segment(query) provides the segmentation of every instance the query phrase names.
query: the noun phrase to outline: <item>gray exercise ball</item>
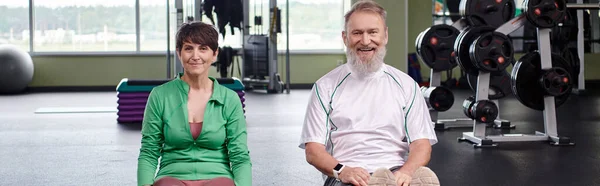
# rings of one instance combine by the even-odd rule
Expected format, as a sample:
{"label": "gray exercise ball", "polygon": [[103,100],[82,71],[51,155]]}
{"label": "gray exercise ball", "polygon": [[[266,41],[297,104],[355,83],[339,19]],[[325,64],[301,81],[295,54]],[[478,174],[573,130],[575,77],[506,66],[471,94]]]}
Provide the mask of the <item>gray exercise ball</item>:
{"label": "gray exercise ball", "polygon": [[0,93],[8,94],[12,94],[19,93],[25,90],[30,82],[32,81],[34,72],[34,67],[31,56],[27,52],[20,48],[14,45],[6,44],[0,44]]}

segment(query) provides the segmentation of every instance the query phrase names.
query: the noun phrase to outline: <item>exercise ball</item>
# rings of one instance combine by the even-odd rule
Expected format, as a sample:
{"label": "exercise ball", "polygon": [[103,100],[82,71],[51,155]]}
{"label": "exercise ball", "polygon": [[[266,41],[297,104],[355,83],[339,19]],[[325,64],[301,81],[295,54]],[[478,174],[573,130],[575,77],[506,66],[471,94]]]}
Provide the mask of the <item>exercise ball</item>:
{"label": "exercise ball", "polygon": [[19,93],[25,90],[30,82],[32,81],[34,72],[34,67],[31,56],[25,51],[21,49],[16,46],[8,44],[0,44],[0,93],[7,94],[12,94]]}

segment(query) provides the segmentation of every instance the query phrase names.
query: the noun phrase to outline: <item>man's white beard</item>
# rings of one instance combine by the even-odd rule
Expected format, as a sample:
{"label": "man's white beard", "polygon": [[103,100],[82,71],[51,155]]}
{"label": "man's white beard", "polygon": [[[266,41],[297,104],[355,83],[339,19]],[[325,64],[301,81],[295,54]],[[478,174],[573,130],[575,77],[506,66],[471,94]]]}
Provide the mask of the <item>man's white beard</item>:
{"label": "man's white beard", "polygon": [[384,62],[384,58],[386,54],[386,49],[387,48],[383,47],[381,48],[377,48],[375,53],[372,58],[367,61],[362,61],[359,57],[356,50],[349,49],[346,51],[347,59],[348,57],[348,62],[354,70],[355,71],[360,75],[368,75],[373,73],[379,70]]}

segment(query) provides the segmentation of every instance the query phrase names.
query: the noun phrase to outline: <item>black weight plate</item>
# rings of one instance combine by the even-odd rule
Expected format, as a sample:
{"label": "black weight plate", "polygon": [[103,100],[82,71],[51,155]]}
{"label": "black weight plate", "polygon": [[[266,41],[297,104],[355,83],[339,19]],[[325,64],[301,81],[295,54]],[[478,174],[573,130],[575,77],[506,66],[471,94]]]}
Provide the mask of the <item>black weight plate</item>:
{"label": "black weight plate", "polygon": [[470,113],[470,115],[474,118],[471,118],[475,120],[482,123],[493,123],[496,119],[499,113],[497,105],[493,102],[488,100],[479,100],[474,103],[471,108]]}
{"label": "black weight plate", "polygon": [[484,33],[475,39],[475,40],[471,45],[469,50],[472,64],[482,71],[489,72],[502,72],[512,63],[514,52],[513,46],[510,38],[504,34],[499,32],[487,32],[489,33]]}
{"label": "black weight plate", "polygon": [[441,112],[449,110],[452,106],[454,102],[454,96],[451,90],[447,88],[439,86],[440,87],[423,87],[422,90],[423,95],[430,109],[431,108],[432,108],[437,111]]}
{"label": "black weight plate", "polygon": [[575,82],[578,82],[578,79],[580,71],[580,59],[578,53],[577,48],[569,47],[565,47],[561,53],[561,55],[566,62],[569,63],[572,69],[572,72],[570,72],[572,80]]}
{"label": "black weight plate", "polygon": [[571,15],[571,11],[565,11],[564,18],[562,22],[562,24],[556,25],[558,26],[552,28],[551,39],[551,43],[552,47],[560,48],[559,49],[559,51],[568,46],[569,43],[577,40],[577,35],[578,29],[576,17],[572,17]]}
{"label": "black weight plate", "polygon": [[459,11],[461,15],[467,20],[468,25],[475,26],[490,26],[496,28],[500,27],[503,24],[514,18],[516,10],[515,1],[513,0],[462,0],[460,4]]}
{"label": "black weight plate", "polygon": [[558,67],[553,67],[550,69],[544,70],[543,74],[539,81],[540,84],[543,88],[547,96],[548,95],[557,97],[568,93],[572,90],[572,86],[573,86],[571,77],[569,72],[565,69]]}
{"label": "black weight plate", "polygon": [[[509,72],[505,70],[500,73],[502,74],[490,74],[490,79],[488,93],[488,99],[493,100],[495,100],[503,98],[510,94],[512,94],[511,85],[510,81],[511,79]],[[467,81],[471,89],[475,92],[477,91],[477,76],[472,76],[474,75],[467,74]]]}
{"label": "black weight plate", "polygon": [[[545,91],[543,90],[539,81],[544,72],[541,68],[541,61],[539,51],[533,51],[522,56],[516,63],[513,68],[511,75],[511,82],[512,92],[523,105],[535,110],[543,111],[544,107],[544,99]],[[552,62],[552,66],[563,68],[568,71],[572,71],[572,69],[568,63],[559,55],[553,53],[551,56]],[[555,107],[558,107],[565,103],[570,95],[569,93],[555,97]]]}
{"label": "black weight plate", "polygon": [[457,66],[454,56],[454,50],[453,46],[457,36],[459,35],[460,31],[454,27],[450,25],[441,24],[432,26],[427,29],[420,34],[416,43],[416,48],[417,54],[423,63],[435,71],[443,71],[450,70]]}
{"label": "black weight plate", "polygon": [[480,26],[478,27],[469,27],[464,30],[459,35],[454,45],[454,49],[456,53],[456,61],[466,73],[473,75],[479,74],[479,69],[472,64],[474,63],[471,62],[469,49],[471,44],[474,40],[482,34],[488,32],[494,32],[495,28],[488,26]]}
{"label": "black weight plate", "polygon": [[566,10],[566,4],[565,0],[524,0],[523,3],[523,12],[530,23],[539,28],[551,28],[557,26],[559,22],[561,22],[564,17],[563,17]]}

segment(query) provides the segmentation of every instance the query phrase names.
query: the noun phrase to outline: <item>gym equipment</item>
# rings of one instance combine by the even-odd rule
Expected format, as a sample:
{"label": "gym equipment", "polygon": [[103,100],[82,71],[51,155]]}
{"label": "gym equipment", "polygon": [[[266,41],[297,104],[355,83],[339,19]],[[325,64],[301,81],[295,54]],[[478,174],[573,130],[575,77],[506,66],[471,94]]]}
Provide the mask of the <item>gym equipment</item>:
{"label": "gym equipment", "polygon": [[[501,74],[490,74],[489,92],[488,99],[493,100],[497,100],[505,97],[510,94],[512,94],[511,83],[510,84],[511,77],[508,71],[504,70]],[[470,87],[475,93],[477,89],[476,84],[477,86],[477,76],[472,76],[474,75],[467,74],[467,81]]]}
{"label": "gym equipment", "polygon": [[463,111],[467,117],[479,122],[484,123],[491,123],[495,121],[498,115],[498,108],[494,102],[487,100],[485,100],[475,101],[475,96],[469,96],[463,103]]}
{"label": "gym equipment", "polygon": [[527,54],[520,58],[513,69],[511,82],[513,91],[517,99],[524,105],[530,108],[541,111],[544,110],[544,96],[553,96],[555,101],[554,106],[558,107],[565,103],[570,95],[570,92],[572,88],[572,81],[570,73],[573,71],[568,63],[560,56],[556,54],[551,54],[551,63],[552,67],[543,69],[540,54],[540,52],[534,51]]}
{"label": "gym equipment", "polygon": [[[431,68],[430,87],[437,88],[441,86],[441,72],[445,70],[450,70],[458,65],[464,70],[476,76],[479,72],[471,59],[470,46],[483,32],[490,32],[494,31],[494,27],[489,25],[484,25],[489,23],[496,24],[497,19],[488,17],[498,16],[500,13],[492,13],[499,10],[498,7],[487,10],[481,10],[478,6],[474,6],[474,1],[468,2],[461,2],[463,9],[462,14],[470,13],[472,22],[467,21],[469,18],[464,17],[455,22],[451,25],[435,25],[425,30],[418,35],[416,41],[417,53],[420,60]],[[435,102],[433,106],[429,105],[430,114],[436,130],[443,130],[455,127],[469,127],[473,126],[470,122],[472,118],[444,119],[438,119],[438,112],[445,111],[444,108],[435,107]],[[509,121],[497,119],[493,123],[494,128],[510,129],[514,128]],[[500,7],[502,12],[514,12],[511,8],[511,2],[503,1],[502,4],[508,4],[510,5]],[[442,98],[454,100],[453,95],[447,94]],[[494,3],[498,3],[494,0],[489,2],[477,1],[485,4]],[[430,95],[424,97],[431,104]],[[504,60],[509,64],[515,60],[510,59]],[[472,6],[466,10],[465,5],[468,4]],[[478,17],[482,17],[481,21],[477,21]],[[465,65],[470,65],[466,70]],[[486,23],[480,26],[479,23]],[[502,75],[502,72],[495,73]],[[456,40],[451,41],[452,37]],[[509,49],[513,50],[511,45]],[[508,16],[512,18],[514,15]],[[498,105],[495,99],[495,104]]]}
{"label": "gym equipment", "polygon": [[430,27],[419,34],[416,41],[416,51],[418,58],[429,67],[436,71],[441,71],[450,70],[457,66],[456,59],[455,61],[453,47],[457,36],[460,33],[458,29],[452,26],[448,25],[440,24],[442,25],[435,25]]}
{"label": "gym equipment", "polygon": [[456,51],[456,60],[462,69],[468,74],[476,76],[478,75],[479,71],[475,65],[475,62],[472,62],[471,57],[471,51],[470,53],[471,44],[475,42],[475,41],[481,34],[494,31],[494,28],[489,26],[479,26],[477,27],[469,27],[460,33],[454,46],[454,50]]}
{"label": "gym equipment", "polygon": [[23,91],[27,88],[28,84],[32,82],[34,71],[34,65],[31,56],[25,51],[14,45],[8,44],[2,44],[0,47],[0,94],[14,94],[19,93]]}
{"label": "gym equipment", "polygon": [[[278,33],[281,33],[281,10],[277,6],[277,0],[269,0],[270,14],[268,34],[263,34],[258,32],[257,28],[262,27],[262,21],[255,22],[254,34],[250,34],[250,29],[244,29],[243,48],[243,61],[244,69],[242,73],[242,81],[247,90],[260,89],[266,90],[269,93],[279,93],[286,89],[289,94],[289,45],[286,48],[286,69],[287,81],[285,85],[282,81],[278,71],[277,48],[277,37]],[[249,19],[248,14],[244,14],[244,22],[249,24]],[[249,8],[249,1],[244,1],[244,6]],[[255,19],[262,20],[262,16],[257,16]],[[285,36],[289,44],[289,35],[289,34]],[[289,23],[286,22],[286,26],[289,27]],[[290,5],[289,4],[286,0],[286,5]]]}
{"label": "gym equipment", "polygon": [[421,87],[421,91],[424,97],[429,108],[434,110],[437,111],[441,112],[449,110],[452,106],[454,102],[454,96],[452,92],[448,89],[440,86],[441,87]]}
{"label": "gym equipment", "polygon": [[480,71],[491,72],[502,72],[511,64],[514,53],[513,45],[508,36],[498,32],[487,32],[489,33],[484,33],[475,39],[471,45],[469,51],[471,61]]}
{"label": "gym equipment", "polygon": [[462,17],[467,21],[468,25],[475,27],[482,26],[489,26],[495,28],[500,26],[513,18],[516,12],[516,8],[514,0],[496,0],[492,1],[472,0],[461,0],[459,7],[459,12]]}
{"label": "gym equipment", "polygon": [[584,31],[583,25],[584,27],[583,18],[583,12],[587,10],[594,9],[600,9],[600,3],[584,3],[584,0],[576,0],[575,4],[571,3],[567,3],[566,6],[567,10],[576,10],[576,15],[573,15],[573,17],[576,17],[577,23],[576,36],[577,34],[576,41],[577,57],[579,60],[579,72],[577,77],[573,77],[576,79],[576,87],[573,89],[575,93],[583,92],[585,89],[585,85],[584,62],[584,36],[583,29]]}
{"label": "gym equipment", "polygon": [[556,0],[524,0],[523,3],[523,12],[526,16],[527,20],[537,28],[552,28],[556,26],[563,20],[566,8],[566,2],[563,0],[554,1]]}
{"label": "gym equipment", "polygon": [[[134,80],[125,78],[120,81],[116,88],[117,92],[117,119],[118,123],[142,123],[144,112],[150,92],[155,87],[163,84],[171,80]],[[218,83],[236,92],[240,99],[244,113],[245,113],[245,97],[244,86],[240,80],[236,78],[216,78]]]}
{"label": "gym equipment", "polygon": [[[510,134],[490,135],[486,134],[485,122],[475,120],[473,123],[473,132],[464,132],[459,141],[467,141],[473,143],[475,147],[492,147],[497,146],[496,142],[535,141],[547,141],[554,145],[574,145],[568,137],[558,136],[556,114],[556,107],[561,105],[568,97],[572,85],[572,81],[569,73],[573,70],[569,63],[564,60],[560,55],[552,54],[551,50],[550,33],[553,27],[560,22],[563,16],[554,16],[554,14],[563,14],[564,8],[570,6],[563,0],[527,0],[523,2],[524,12],[519,16],[514,18],[496,29],[495,31],[507,35],[524,26],[525,22],[529,22],[533,24],[537,27],[537,34],[538,50],[527,54],[520,58],[515,65],[511,74],[511,83],[513,92],[522,104],[530,108],[543,111],[544,131],[542,132],[537,131],[533,134]],[[478,75],[477,87],[489,87],[490,72],[480,71]],[[488,88],[478,88],[475,98],[476,102],[488,100]]]}

